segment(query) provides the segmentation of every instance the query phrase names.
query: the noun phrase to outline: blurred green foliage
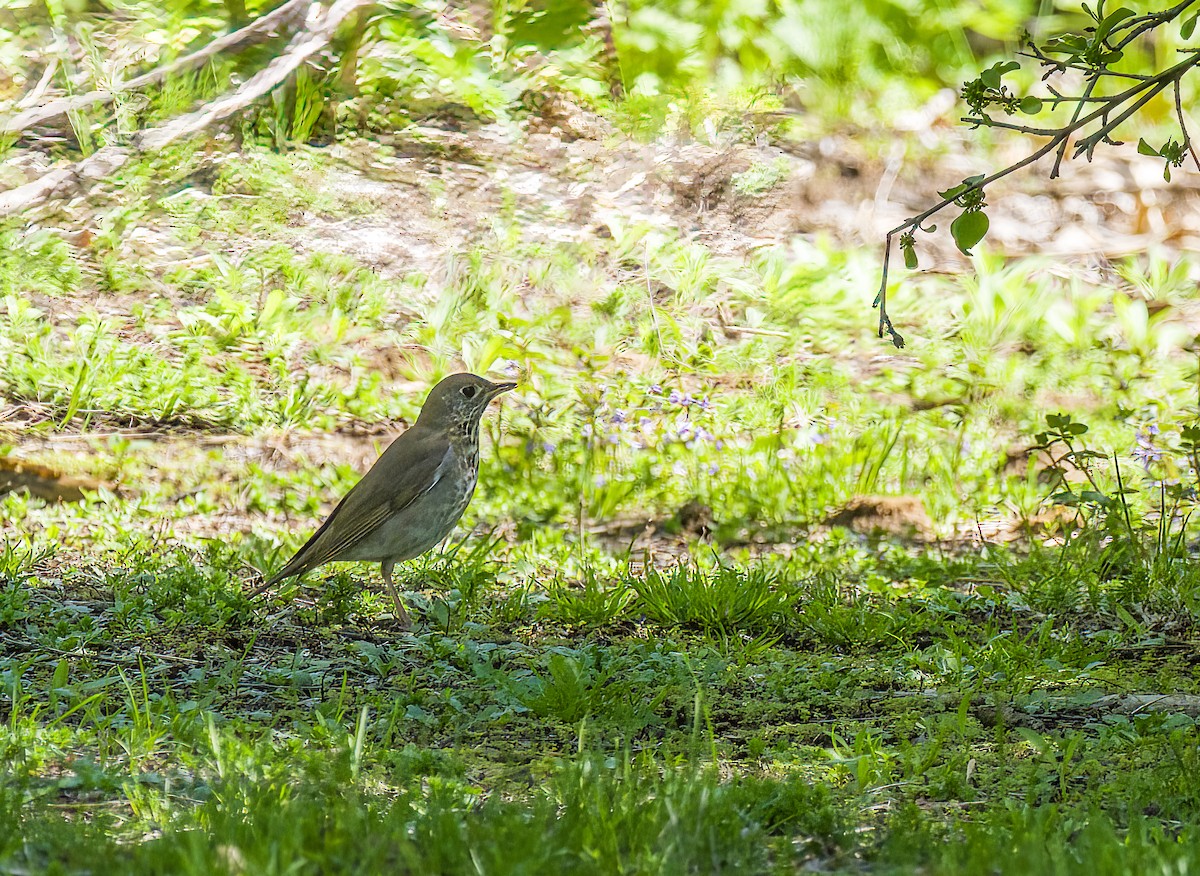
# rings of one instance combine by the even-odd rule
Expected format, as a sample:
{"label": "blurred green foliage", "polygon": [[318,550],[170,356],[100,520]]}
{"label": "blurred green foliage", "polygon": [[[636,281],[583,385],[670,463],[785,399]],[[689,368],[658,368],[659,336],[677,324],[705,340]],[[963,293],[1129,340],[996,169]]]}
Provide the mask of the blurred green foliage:
{"label": "blurred green foliage", "polygon": [[[330,119],[342,130],[390,130],[409,119],[452,114],[504,121],[528,106],[523,94],[562,91],[599,106],[619,107],[632,128],[658,129],[673,105],[719,100],[759,109],[805,111],[820,125],[870,124],[881,115],[917,105],[939,89],[957,86],[984,58],[1011,53],[1022,30],[1053,11],[1053,4],[996,0],[959,4],[937,1],[862,0],[849,11],[839,0],[683,0],[598,3],[593,0],[499,0],[462,9],[433,0],[393,0],[375,7],[359,41],[347,33],[298,72],[282,105],[293,118],[280,120],[280,100],[261,110],[268,122],[248,128],[277,142],[330,136]],[[0,115],[50,76],[46,96],[105,88],[203,45],[229,29],[232,6],[211,0],[132,1],[116,7],[84,2],[0,0]],[[134,125],[181,112],[180,82],[195,104],[247,77],[283,46],[277,42],[218,57],[200,73],[177,77],[148,92],[149,101],[119,102],[115,112],[85,110],[71,119],[79,148],[88,151],[95,140],[126,136]],[[268,11],[268,4],[250,4],[245,13],[250,19]],[[342,66],[348,68],[354,94],[346,95]]]}

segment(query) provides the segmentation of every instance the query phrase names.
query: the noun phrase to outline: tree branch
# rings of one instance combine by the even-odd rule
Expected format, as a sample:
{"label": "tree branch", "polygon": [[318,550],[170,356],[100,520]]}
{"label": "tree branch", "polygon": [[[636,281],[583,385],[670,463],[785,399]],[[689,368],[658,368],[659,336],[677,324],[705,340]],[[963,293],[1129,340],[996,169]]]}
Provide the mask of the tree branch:
{"label": "tree branch", "polygon": [[[1006,108],[1015,107],[1017,99],[992,81],[986,89],[977,79],[972,94],[966,85],[963,91],[976,115],[961,120],[975,126],[1002,128],[1036,136],[1047,136],[1048,141],[1023,159],[999,171],[956,188],[932,207],[904,221],[886,233],[880,286],[873,305],[879,308],[878,337],[888,335],[896,347],[904,347],[904,339],[895,329],[887,312],[887,289],[893,240],[896,236],[921,229],[927,219],[954,203],[964,204],[964,197],[983,190],[990,184],[1030,165],[1056,150],[1057,155],[1049,177],[1057,178],[1072,135],[1099,120],[1100,126],[1076,145],[1072,158],[1084,154],[1091,160],[1096,145],[1107,140],[1116,129],[1168,87],[1174,86],[1176,110],[1186,146],[1199,169],[1200,160],[1187,133],[1178,85],[1183,76],[1200,64],[1200,49],[1188,49],[1188,58],[1154,75],[1135,78],[1134,84],[1117,94],[1098,98],[1092,96],[1102,77],[1120,75],[1102,66],[1091,68],[1083,93],[1078,97],[1065,97],[1052,90],[1056,104],[1074,101],[1076,106],[1069,121],[1057,129],[1040,128],[993,120],[983,110],[990,104],[999,104]],[[1161,13],[1132,19],[1125,24],[1140,33],[1173,19],[1200,0],[1186,0]],[[1054,73],[1073,67],[1071,63],[1051,58],[1035,45],[1030,44],[1034,55]],[[1084,108],[1099,103],[1095,109],[1085,114]],[[901,245],[912,248],[910,239]],[[1124,109],[1112,116],[1124,104]]]}

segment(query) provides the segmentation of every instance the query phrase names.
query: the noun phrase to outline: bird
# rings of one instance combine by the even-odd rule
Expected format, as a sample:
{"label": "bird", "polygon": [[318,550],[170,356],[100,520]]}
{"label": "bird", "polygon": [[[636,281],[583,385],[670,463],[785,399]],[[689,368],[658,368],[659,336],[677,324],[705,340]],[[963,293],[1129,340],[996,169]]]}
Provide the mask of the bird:
{"label": "bird", "polygon": [[330,562],[365,561],[381,563],[382,576],[395,607],[396,622],[408,630],[412,624],[392,580],[393,566],[429,551],[449,535],[467,507],[476,486],[479,456],[479,424],[491,400],[517,386],[511,382],[494,383],[473,373],[455,373],[441,380],[430,392],[414,425],[394,440],[309,539],[284,566],[250,594],[251,600],[276,584]]}

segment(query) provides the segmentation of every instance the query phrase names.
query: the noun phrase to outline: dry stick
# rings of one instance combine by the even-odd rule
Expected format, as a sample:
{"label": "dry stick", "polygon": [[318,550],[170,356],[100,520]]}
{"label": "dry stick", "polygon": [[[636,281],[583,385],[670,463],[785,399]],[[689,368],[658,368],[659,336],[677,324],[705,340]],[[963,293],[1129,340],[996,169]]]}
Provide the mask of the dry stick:
{"label": "dry stick", "polygon": [[51,55],[39,80],[31,90],[14,105],[20,109],[32,106],[41,100],[51,83],[58,70],[59,60],[58,55]]}
{"label": "dry stick", "polygon": [[[328,45],[339,25],[356,10],[373,4],[375,0],[336,0],[332,7],[307,30],[294,37],[285,52],[234,92],[194,112],[157,127],[141,132],[132,139],[135,149],[150,151],[162,148],[179,138],[199,131],[211,123],[227,117],[246,107],[278,86],[308,58]],[[0,194],[0,217],[33,207],[48,199],[61,189],[110,174],[128,160],[131,153],[122,147],[108,146],[99,150],[91,156],[67,167],[56,168],[34,181]]]}
{"label": "dry stick", "polygon": [[257,41],[273,38],[278,30],[290,29],[304,20],[315,0],[288,0],[279,7],[248,25],[213,41],[197,51],[132,79],[113,85],[110,89],[98,90],[75,96],[56,99],[18,114],[0,124],[0,135],[16,134],[72,111],[85,108],[94,104],[111,102],[117,94],[154,84],[182,70],[193,69],[202,65],[215,55],[227,50],[239,50]]}
{"label": "dry stick", "polygon": [[[1071,135],[1087,125],[1110,114],[1113,108],[1140,94],[1139,100],[1114,120],[1105,122],[1100,128],[1077,145],[1074,158],[1085,151],[1091,158],[1092,149],[1118,125],[1173,83],[1177,83],[1188,71],[1200,63],[1200,53],[1195,53],[1176,65],[1146,80],[1140,80],[1125,91],[1104,100],[1104,104],[1082,118],[1073,117],[1072,121],[1057,131],[1046,144],[1020,161],[966,187],[921,213],[904,221],[886,234],[880,289],[873,306],[880,308],[878,338],[888,334],[898,348],[904,347],[904,339],[894,328],[886,310],[888,273],[893,237],[910,229],[919,228],[926,219],[963,197],[1034,163],[1057,148],[1064,146]],[[979,119],[965,118],[966,122],[978,125],[984,122]],[[1037,133],[1044,129],[1015,129],[1027,133]]]}
{"label": "dry stick", "polygon": [[130,156],[129,150],[116,146],[107,146],[98,150],[90,156],[68,166],[54,169],[35,180],[0,194],[0,217],[33,207],[50,198],[59,190],[76,185],[88,179],[96,179],[108,176],[123,165]]}
{"label": "dry stick", "polygon": [[199,110],[177,118],[161,126],[141,132],[133,138],[137,148],[149,151],[161,149],[180,138],[196,132],[243,109],[270,92],[281,84],[306,60],[329,44],[341,23],[360,8],[373,4],[375,0],[336,0],[323,17],[312,23],[309,28],[296,35],[282,55],[272,60],[268,66],[252,77],[234,92],[211,103]]}

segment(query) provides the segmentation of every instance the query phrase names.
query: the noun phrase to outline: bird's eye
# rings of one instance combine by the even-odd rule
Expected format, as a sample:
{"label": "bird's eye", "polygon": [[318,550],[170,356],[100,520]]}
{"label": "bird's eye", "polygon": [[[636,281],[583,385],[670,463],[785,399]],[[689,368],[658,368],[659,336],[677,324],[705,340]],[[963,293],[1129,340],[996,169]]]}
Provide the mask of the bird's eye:
{"label": "bird's eye", "polygon": [[474,385],[464,386],[461,390],[462,394],[469,399],[474,397],[476,395],[477,389]]}

